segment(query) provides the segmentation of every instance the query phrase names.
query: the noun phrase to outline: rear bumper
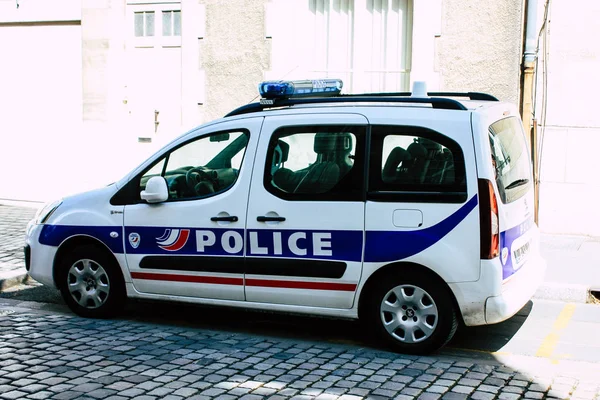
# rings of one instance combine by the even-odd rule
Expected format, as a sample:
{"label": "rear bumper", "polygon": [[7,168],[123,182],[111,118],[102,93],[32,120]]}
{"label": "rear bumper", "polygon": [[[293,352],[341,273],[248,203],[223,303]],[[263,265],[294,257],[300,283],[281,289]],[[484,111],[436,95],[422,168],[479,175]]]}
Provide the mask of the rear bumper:
{"label": "rear bumper", "polygon": [[502,293],[497,296],[492,296],[487,298],[485,304],[485,319],[487,324],[493,324],[501,322],[511,317],[527,304],[543,281],[546,269],[546,261],[539,254],[534,257],[530,258],[527,262],[521,269],[502,284]]}

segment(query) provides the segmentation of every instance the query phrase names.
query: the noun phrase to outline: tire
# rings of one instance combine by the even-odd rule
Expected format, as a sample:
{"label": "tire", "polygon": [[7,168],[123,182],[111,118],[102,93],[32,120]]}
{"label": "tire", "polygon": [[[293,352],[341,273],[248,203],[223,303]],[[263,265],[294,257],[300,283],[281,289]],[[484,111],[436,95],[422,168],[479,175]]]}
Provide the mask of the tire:
{"label": "tire", "polygon": [[117,263],[106,250],[94,245],[85,245],[73,249],[59,260],[57,274],[57,284],[64,300],[71,310],[79,316],[93,318],[105,318],[113,316],[123,309],[126,301],[125,285],[121,271]]}
{"label": "tire", "polygon": [[439,349],[449,342],[456,332],[458,322],[449,288],[425,275],[417,274],[405,276],[389,275],[377,281],[367,294],[365,306],[361,314],[367,332],[374,332],[376,337],[398,352],[409,354],[427,354]]}

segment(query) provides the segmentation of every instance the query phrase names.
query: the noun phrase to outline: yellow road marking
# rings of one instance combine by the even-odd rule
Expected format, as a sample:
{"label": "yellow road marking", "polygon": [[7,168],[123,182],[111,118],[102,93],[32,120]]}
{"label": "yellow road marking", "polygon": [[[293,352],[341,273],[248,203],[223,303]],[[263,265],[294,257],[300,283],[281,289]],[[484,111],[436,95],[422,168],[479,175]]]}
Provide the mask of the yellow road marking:
{"label": "yellow road marking", "polygon": [[549,358],[551,357],[560,338],[561,333],[568,325],[573,315],[576,308],[576,305],[572,303],[568,303],[563,308],[554,323],[552,332],[547,335],[538,349],[535,356],[540,357]]}

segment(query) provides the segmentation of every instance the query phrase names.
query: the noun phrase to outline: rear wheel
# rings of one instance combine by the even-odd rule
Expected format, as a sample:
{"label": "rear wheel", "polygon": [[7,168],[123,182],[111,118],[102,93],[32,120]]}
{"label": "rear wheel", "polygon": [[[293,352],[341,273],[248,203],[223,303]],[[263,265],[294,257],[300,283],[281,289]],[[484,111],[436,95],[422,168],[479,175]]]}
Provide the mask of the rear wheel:
{"label": "rear wheel", "polygon": [[72,311],[81,316],[97,318],[102,318],[114,315],[123,308],[126,298],[124,281],[120,270],[114,259],[99,247],[91,245],[86,245],[77,248],[65,255],[59,262],[58,268],[57,282],[63,298]]}
{"label": "rear wheel", "polygon": [[453,336],[457,328],[458,323],[449,288],[425,276],[416,275],[414,276],[388,276],[378,281],[368,294],[367,302],[362,316],[368,330],[373,331],[391,347],[400,352],[412,354],[422,354],[434,351],[446,344]]}

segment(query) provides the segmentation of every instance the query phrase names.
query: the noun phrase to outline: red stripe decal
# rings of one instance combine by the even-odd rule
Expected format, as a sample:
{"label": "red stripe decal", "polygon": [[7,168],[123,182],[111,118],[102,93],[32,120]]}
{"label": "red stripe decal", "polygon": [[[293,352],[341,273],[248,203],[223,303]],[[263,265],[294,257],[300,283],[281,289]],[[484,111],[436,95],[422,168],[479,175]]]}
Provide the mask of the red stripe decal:
{"label": "red stripe decal", "polygon": [[[246,286],[257,287],[269,287],[278,288],[301,289],[341,291],[355,291],[358,285],[354,284],[321,282],[289,281],[256,279],[246,279]],[[245,281],[241,278],[213,277],[209,276],[192,276],[186,275],[164,274],[136,272],[132,272],[130,276],[134,279],[153,280],[179,282],[185,282],[230,285],[243,286]]]}
{"label": "red stripe decal", "polygon": [[185,275],[165,274],[132,272],[131,275],[133,279],[156,280],[162,281],[183,282],[215,284],[229,285],[244,286],[243,278],[216,277],[212,276],[193,276]]}
{"label": "red stripe decal", "polygon": [[165,250],[170,251],[177,251],[182,249],[185,245],[186,244],[189,237],[190,230],[188,229],[182,229],[179,237],[175,243],[169,246],[158,246]]}
{"label": "red stripe decal", "polygon": [[255,279],[246,279],[246,286],[261,287],[287,288],[300,289],[326,290],[339,291],[355,291],[357,286],[356,284],[337,283],[317,282],[287,281]]}

